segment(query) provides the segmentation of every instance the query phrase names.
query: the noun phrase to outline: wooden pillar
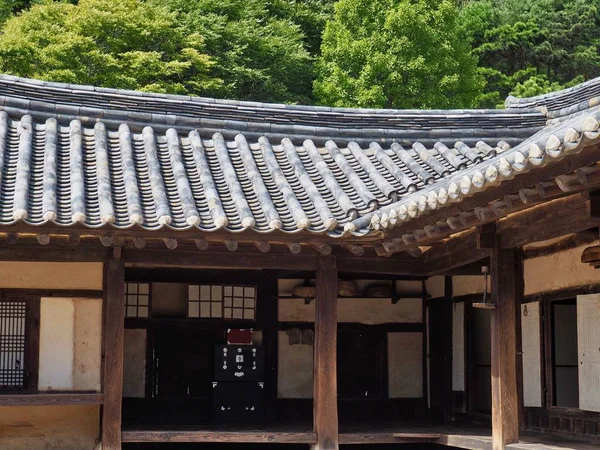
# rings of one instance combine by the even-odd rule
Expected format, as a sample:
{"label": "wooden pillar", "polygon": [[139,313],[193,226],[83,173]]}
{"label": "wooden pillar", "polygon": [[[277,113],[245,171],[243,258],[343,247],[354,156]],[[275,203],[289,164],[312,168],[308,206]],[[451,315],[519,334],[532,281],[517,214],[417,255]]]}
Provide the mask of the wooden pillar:
{"label": "wooden pillar", "polygon": [[124,330],[125,300],[124,263],[120,258],[111,258],[104,264],[104,292],[105,312],[104,335],[104,371],[103,382],[104,402],[102,410],[102,450],[121,450],[122,389],[123,385],[123,352]]}
{"label": "wooden pillar", "polygon": [[313,412],[314,429],[317,434],[317,443],[312,450],[335,450],[339,449],[338,430],[337,387],[337,309],[338,277],[336,260],[335,256],[320,256],[316,278],[316,307],[315,330],[314,363],[314,389]]}
{"label": "wooden pillar", "polygon": [[519,441],[519,406],[517,382],[517,321],[519,312],[517,305],[519,297],[520,275],[521,266],[517,249],[504,249],[496,247],[491,250],[490,258],[492,289],[492,293],[496,306],[492,313],[491,328],[492,425],[493,450],[503,450],[505,446]]}

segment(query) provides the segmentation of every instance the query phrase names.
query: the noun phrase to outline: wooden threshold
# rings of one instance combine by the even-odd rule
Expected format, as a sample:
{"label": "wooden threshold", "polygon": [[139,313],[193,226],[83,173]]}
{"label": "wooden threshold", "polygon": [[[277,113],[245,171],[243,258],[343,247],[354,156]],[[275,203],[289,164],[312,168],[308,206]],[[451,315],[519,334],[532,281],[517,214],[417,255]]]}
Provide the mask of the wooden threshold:
{"label": "wooden threshold", "polygon": [[99,405],[103,404],[104,396],[102,393],[40,393],[36,394],[18,394],[0,395],[0,406],[49,406],[72,405]]}
{"label": "wooden threshold", "polygon": [[300,444],[317,444],[317,435],[313,432],[250,430],[227,431],[221,430],[127,430],[122,432],[122,442],[160,442],[164,443],[168,442],[197,443],[277,443]]}
{"label": "wooden threshold", "polygon": [[339,438],[339,443],[344,445],[361,444],[406,444],[410,443],[414,444],[423,443],[437,443],[442,435],[438,433],[426,432],[376,432],[356,433],[352,432],[346,433],[340,433]]}

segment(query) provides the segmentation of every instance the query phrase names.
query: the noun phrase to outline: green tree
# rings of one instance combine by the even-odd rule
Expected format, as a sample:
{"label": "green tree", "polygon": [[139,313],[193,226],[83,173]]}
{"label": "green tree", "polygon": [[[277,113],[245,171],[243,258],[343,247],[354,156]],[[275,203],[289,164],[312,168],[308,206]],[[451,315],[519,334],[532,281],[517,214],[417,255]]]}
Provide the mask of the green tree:
{"label": "green tree", "polygon": [[501,105],[508,94],[519,95],[536,95],[569,86],[600,75],[600,0],[471,0],[464,5],[460,13],[461,32],[466,40],[472,43],[474,57],[479,58],[480,70],[486,81],[484,93],[478,100],[479,105],[490,107]]}
{"label": "green tree", "polygon": [[[262,0],[153,0],[160,4],[165,4],[178,14],[178,21],[190,32],[199,33],[204,39],[206,51],[216,61],[211,71],[225,82],[222,86],[213,90],[209,94],[218,97],[234,98],[247,100],[304,103],[311,101],[312,61],[301,28],[293,19],[307,13],[305,8],[293,8],[291,4],[284,7],[282,1]],[[307,27],[311,22],[314,18],[305,22]]]}
{"label": "green tree", "polygon": [[211,59],[206,55],[202,36],[180,26],[175,15],[162,6],[137,0],[82,0],[75,4],[61,2],[43,1],[7,21],[0,36],[0,70],[5,73],[48,80],[160,92],[201,94],[219,88],[222,84],[221,80],[210,73],[212,65]]}
{"label": "green tree", "polygon": [[471,107],[481,93],[482,81],[476,70],[476,59],[470,55],[468,45],[458,33],[457,10],[453,2],[446,0],[341,0],[336,4],[334,18],[327,23],[323,38],[322,53],[318,67],[318,77],[314,85],[315,96],[323,104],[349,107],[424,108]]}

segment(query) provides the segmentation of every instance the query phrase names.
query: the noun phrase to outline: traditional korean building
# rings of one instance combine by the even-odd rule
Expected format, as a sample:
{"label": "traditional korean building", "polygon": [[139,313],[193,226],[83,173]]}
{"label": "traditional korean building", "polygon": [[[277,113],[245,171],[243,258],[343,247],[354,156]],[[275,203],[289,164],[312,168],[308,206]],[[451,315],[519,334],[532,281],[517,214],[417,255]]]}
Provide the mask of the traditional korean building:
{"label": "traditional korean building", "polygon": [[387,443],[409,448],[420,442],[471,449],[600,449],[600,248],[597,243],[600,212],[600,78],[557,93],[526,99],[508,98],[504,110],[374,110],[278,105],[146,93],[54,83],[0,76],[0,449],[118,450],[134,443],[185,442],[300,444],[320,450],[336,450],[340,445]]}

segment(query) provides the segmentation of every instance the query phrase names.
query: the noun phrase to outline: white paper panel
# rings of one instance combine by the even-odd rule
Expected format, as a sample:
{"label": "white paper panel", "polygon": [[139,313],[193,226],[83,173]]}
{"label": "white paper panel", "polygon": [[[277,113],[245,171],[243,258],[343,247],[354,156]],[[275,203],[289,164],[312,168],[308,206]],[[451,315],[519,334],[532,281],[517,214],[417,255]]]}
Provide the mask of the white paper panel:
{"label": "white paper panel", "polygon": [[38,386],[39,390],[73,390],[74,333],[74,323],[75,307],[72,299],[64,298],[42,298],[40,306],[40,337],[39,360],[39,373]]}
{"label": "white paper panel", "polygon": [[578,296],[577,301],[578,350],[579,358],[579,409],[600,412],[600,294],[587,295]]}
{"label": "white paper panel", "polygon": [[389,398],[419,398],[423,396],[423,333],[415,332],[407,333],[388,333],[388,358]]}
{"label": "white paper panel", "polygon": [[453,304],[452,331],[452,387],[453,391],[465,391],[465,364],[464,319],[464,302]]}
{"label": "white paper panel", "polygon": [[539,302],[533,302],[521,305],[522,348],[523,368],[523,396],[524,406],[529,407],[542,407],[541,372],[541,353],[540,330],[540,311]]}

